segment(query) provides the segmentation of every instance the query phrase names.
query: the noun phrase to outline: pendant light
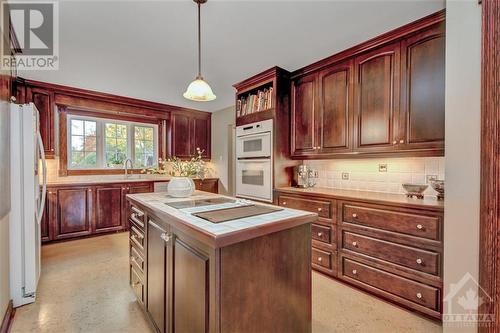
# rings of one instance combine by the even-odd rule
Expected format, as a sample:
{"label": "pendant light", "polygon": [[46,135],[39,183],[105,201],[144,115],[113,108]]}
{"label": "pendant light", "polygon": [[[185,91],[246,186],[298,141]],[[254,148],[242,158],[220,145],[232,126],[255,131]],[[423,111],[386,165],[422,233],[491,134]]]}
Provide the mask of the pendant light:
{"label": "pendant light", "polygon": [[201,23],[200,25],[201,18],[200,9],[202,4],[207,2],[207,0],[192,0],[198,4],[198,75],[195,80],[190,83],[186,91],[183,95],[186,99],[197,101],[211,101],[216,99],[216,97],[208,83],[204,80],[201,74]]}

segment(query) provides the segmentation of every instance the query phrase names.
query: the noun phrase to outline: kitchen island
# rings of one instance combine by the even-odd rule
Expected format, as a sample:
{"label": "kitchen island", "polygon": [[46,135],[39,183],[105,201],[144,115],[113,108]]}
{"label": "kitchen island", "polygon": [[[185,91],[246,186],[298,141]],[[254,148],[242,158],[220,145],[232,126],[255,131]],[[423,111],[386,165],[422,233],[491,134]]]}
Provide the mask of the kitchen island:
{"label": "kitchen island", "polygon": [[[162,192],[126,195],[131,208],[130,253],[130,283],[140,303],[158,332],[311,332],[311,223],[316,221],[317,214],[287,208],[283,208],[197,191],[189,198],[173,198]],[[268,209],[268,213],[244,217],[236,217],[220,223],[210,222],[204,214],[217,210],[210,220],[225,219],[229,212],[247,210],[247,215],[251,215],[251,210]]]}

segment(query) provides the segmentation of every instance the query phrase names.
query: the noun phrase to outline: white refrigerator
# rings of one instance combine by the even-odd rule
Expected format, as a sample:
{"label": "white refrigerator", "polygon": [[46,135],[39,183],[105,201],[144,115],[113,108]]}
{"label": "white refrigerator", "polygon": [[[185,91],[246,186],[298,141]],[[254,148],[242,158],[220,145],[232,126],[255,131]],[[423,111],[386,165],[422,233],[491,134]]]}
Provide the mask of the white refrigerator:
{"label": "white refrigerator", "polygon": [[46,188],[46,167],[44,149],[39,129],[39,113],[34,104],[11,104],[10,115],[11,185],[10,241],[10,282],[11,294],[14,308],[35,301],[37,286],[41,269],[41,220],[45,204]]}

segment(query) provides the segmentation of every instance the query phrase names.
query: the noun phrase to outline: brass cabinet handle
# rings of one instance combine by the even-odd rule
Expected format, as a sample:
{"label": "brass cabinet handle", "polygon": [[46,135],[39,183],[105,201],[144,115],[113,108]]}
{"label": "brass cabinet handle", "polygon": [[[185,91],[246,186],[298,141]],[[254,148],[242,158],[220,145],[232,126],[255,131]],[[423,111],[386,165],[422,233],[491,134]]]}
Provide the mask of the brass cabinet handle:
{"label": "brass cabinet handle", "polygon": [[353,218],[357,218],[357,214],[355,213],[353,213],[352,216]]}
{"label": "brass cabinet handle", "polygon": [[135,214],[131,214],[131,217],[130,217],[132,221],[139,225],[140,227],[144,228],[144,223],[143,223],[139,220],[136,218]]}
{"label": "brass cabinet handle", "polygon": [[317,260],[320,262],[322,261],[322,258],[320,257],[319,256]]}
{"label": "brass cabinet handle", "polygon": [[317,208],[318,212],[321,212],[323,210],[321,209],[323,208],[319,207]]}
{"label": "brass cabinet handle", "polygon": [[88,192],[92,192],[92,189],[88,189]]}
{"label": "brass cabinet handle", "polygon": [[402,139],[398,142],[402,144],[403,142],[404,144],[404,140]]}
{"label": "brass cabinet handle", "polygon": [[286,200],[285,202],[284,200],[282,203],[283,206],[286,206],[287,204]]}
{"label": "brass cabinet handle", "polygon": [[416,258],[416,263],[420,265],[423,264],[423,260],[419,258],[417,260]]}
{"label": "brass cabinet handle", "polygon": [[140,232],[133,226],[132,225],[131,230],[139,237],[137,238],[144,239],[144,235]]}
{"label": "brass cabinet handle", "polygon": [[352,269],[352,274],[355,275],[357,275],[357,271],[355,268],[353,271]]}
{"label": "brass cabinet handle", "polygon": [[160,236],[160,238],[164,240],[166,242],[164,243],[169,243],[171,239],[171,234],[166,233],[162,233]]}
{"label": "brass cabinet handle", "polygon": [[357,247],[358,245],[356,241],[353,241],[352,244],[354,247]]}
{"label": "brass cabinet handle", "polygon": [[320,237],[324,234],[322,232],[318,232],[317,235],[319,237]]}
{"label": "brass cabinet handle", "polygon": [[142,217],[144,214],[144,212],[140,210],[133,206],[132,205],[131,209],[138,217]]}
{"label": "brass cabinet handle", "polygon": [[419,224],[418,223],[416,227],[418,230],[422,230],[423,229],[423,225]]}
{"label": "brass cabinet handle", "polygon": [[417,293],[416,296],[418,299],[422,299],[422,294],[421,293]]}
{"label": "brass cabinet handle", "polygon": [[393,142],[393,145],[396,145],[397,143],[397,141],[395,139]]}

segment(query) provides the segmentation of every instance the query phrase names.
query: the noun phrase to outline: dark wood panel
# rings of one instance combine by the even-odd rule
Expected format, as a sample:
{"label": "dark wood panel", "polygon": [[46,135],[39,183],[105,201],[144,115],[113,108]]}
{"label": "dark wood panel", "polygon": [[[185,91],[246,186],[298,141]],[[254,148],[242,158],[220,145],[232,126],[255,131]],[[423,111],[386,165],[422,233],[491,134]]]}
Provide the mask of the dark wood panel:
{"label": "dark wood panel", "polygon": [[122,209],[123,205],[122,201],[125,193],[126,193],[126,186],[115,185],[111,186],[96,187],[95,222],[93,232],[102,232],[117,231],[123,229]]}
{"label": "dark wood panel", "polygon": [[278,199],[278,205],[282,206],[302,210],[304,210],[316,213],[321,217],[326,218],[331,218],[331,202],[327,201],[312,200],[303,198],[287,196],[280,195]]}
{"label": "dark wood panel", "polygon": [[331,153],[347,151],[351,149],[352,132],[351,131],[352,124],[353,80],[353,61],[348,61],[324,70],[319,73],[319,112],[316,123],[316,129],[319,137],[318,142],[321,147],[320,153]]}
{"label": "dark wood panel", "polygon": [[218,179],[206,179],[200,180],[202,179],[195,179],[194,181],[196,190],[204,191],[218,194]]}
{"label": "dark wood panel", "polygon": [[198,148],[203,152],[202,155],[205,158],[210,158],[210,120],[207,116],[207,118],[192,118],[192,137],[193,153],[195,153]]}
{"label": "dark wood panel", "polygon": [[382,151],[387,150],[394,150],[395,145],[394,138],[394,131],[397,127],[397,118],[399,114],[399,107],[400,43],[395,43],[360,56],[355,59],[355,71],[356,75],[355,90],[356,97],[355,110],[355,140],[357,149]]}
{"label": "dark wood panel", "polygon": [[91,222],[92,218],[91,214],[92,208],[92,188],[81,187],[83,188],[77,188],[61,189],[57,190],[57,218],[55,239],[69,238],[91,234]]}
{"label": "dark wood panel", "polygon": [[445,24],[443,22],[402,41],[402,86],[400,128],[400,133],[397,139],[404,149],[427,148],[444,149],[445,111]]}
{"label": "dark wood panel", "polygon": [[291,124],[292,132],[292,155],[300,155],[317,151],[315,139],[315,114],[317,90],[317,74],[313,74],[296,80],[292,84]]}
{"label": "dark wood panel", "polygon": [[39,128],[47,157],[54,157],[54,101],[53,103],[54,96],[53,92],[49,90],[29,86],[27,89],[27,102],[33,102],[39,112]]}
{"label": "dark wood panel", "polygon": [[174,246],[173,271],[173,332],[208,332],[209,324],[209,258],[192,247],[188,244],[176,238]]}
{"label": "dark wood panel", "polygon": [[189,158],[194,152],[192,148],[192,142],[190,126],[190,119],[187,115],[179,114],[174,114],[172,117],[172,141],[171,143],[172,147],[171,151],[173,156],[180,158]]}
{"label": "dark wood panel", "polygon": [[166,283],[167,255],[167,251],[166,244],[162,237],[167,231],[153,221],[148,221],[147,234],[148,243],[147,244],[147,309],[158,331],[162,333],[166,332],[165,320],[166,312]]}

